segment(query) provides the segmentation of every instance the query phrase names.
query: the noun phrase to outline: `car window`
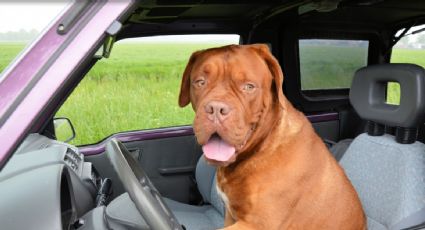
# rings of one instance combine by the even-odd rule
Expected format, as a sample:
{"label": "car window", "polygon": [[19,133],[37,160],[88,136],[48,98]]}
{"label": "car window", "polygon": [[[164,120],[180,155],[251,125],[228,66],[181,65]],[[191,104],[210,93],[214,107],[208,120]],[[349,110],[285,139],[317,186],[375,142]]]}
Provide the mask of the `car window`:
{"label": "car window", "polygon": [[[6,1],[4,2],[0,2],[0,80],[1,78],[1,74],[5,69],[26,46],[31,43],[64,8],[70,1],[62,1],[40,2],[33,3],[26,1],[20,2]],[[27,21],[30,17],[31,21]]]}
{"label": "car window", "polygon": [[79,84],[57,113],[55,117],[66,117],[70,119],[75,127],[76,137],[71,143],[77,145],[95,143],[114,133],[126,131],[185,125],[192,124],[194,114],[190,105],[183,109],[178,106],[178,98],[183,70],[192,52],[198,50],[230,44],[239,44],[239,35],[186,35],[184,36],[161,36],[145,38],[123,40],[115,43],[110,58],[99,60]]}
{"label": "car window", "polygon": [[302,90],[340,89],[350,88],[353,75],[356,70],[367,65],[368,57],[368,50],[369,42],[364,40],[346,40],[324,39],[301,39],[299,42],[299,54],[301,85]]}
{"label": "car window", "polygon": [[[391,63],[410,63],[419,65],[425,68],[425,31],[420,30],[425,29],[425,25],[413,27],[406,32],[406,36],[402,37],[393,48],[391,58]],[[394,82],[389,82],[387,88],[387,103],[399,105],[400,101],[400,88],[399,84]],[[403,30],[401,30],[395,35],[398,36],[401,34]]]}

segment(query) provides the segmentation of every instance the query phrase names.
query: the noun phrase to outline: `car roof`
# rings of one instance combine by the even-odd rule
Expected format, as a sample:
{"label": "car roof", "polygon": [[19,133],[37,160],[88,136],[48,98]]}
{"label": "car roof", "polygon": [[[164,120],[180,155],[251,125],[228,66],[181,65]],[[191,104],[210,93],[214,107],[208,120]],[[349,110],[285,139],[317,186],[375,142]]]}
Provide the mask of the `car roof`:
{"label": "car roof", "polygon": [[279,14],[283,14],[292,10],[297,9],[298,13],[302,18],[319,21],[335,21],[351,23],[360,23],[395,24],[415,18],[419,19],[424,16],[425,8],[425,1],[421,0],[353,0],[297,1],[290,0],[278,1],[270,1],[238,0],[234,1],[218,0],[206,0],[204,1],[194,0],[176,1],[166,0],[151,0],[140,3],[137,9],[128,21],[131,23],[165,23],[174,22],[180,20],[221,20],[247,22],[251,22]]}
{"label": "car roof", "polygon": [[425,20],[425,1],[421,0],[322,0],[317,1],[295,0],[272,1],[238,0],[233,1],[219,0],[186,0],[182,1],[160,0],[151,0],[139,3],[127,21],[125,22],[126,26],[118,36],[118,39],[153,35],[199,33],[248,33],[254,26],[271,24],[275,25],[288,21],[296,21],[302,24],[329,25],[335,24],[365,28],[370,27],[395,31],[402,28],[423,24]]}

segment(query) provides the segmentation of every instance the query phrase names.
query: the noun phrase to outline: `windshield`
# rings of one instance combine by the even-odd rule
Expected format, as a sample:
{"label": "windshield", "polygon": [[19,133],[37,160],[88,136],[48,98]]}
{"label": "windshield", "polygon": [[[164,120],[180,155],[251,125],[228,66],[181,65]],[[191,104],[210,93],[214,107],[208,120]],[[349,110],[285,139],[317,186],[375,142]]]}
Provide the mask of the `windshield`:
{"label": "windshield", "polygon": [[0,2],[0,80],[7,67],[19,54],[24,52],[25,48],[29,46],[43,31],[64,8],[70,1],[56,1],[28,2],[30,1],[16,2],[11,1],[9,2]]}

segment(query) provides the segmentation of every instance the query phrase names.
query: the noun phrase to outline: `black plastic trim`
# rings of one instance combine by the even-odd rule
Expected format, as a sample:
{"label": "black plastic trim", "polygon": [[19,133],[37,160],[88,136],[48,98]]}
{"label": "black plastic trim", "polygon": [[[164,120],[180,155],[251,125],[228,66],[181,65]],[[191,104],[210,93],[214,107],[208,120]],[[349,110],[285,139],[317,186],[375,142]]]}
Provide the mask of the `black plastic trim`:
{"label": "black plastic trim", "polygon": [[66,34],[69,30],[71,30],[80,17],[96,2],[94,1],[80,0],[76,0],[74,4],[73,4],[71,8],[66,14],[59,24],[57,28],[57,33],[62,35]]}

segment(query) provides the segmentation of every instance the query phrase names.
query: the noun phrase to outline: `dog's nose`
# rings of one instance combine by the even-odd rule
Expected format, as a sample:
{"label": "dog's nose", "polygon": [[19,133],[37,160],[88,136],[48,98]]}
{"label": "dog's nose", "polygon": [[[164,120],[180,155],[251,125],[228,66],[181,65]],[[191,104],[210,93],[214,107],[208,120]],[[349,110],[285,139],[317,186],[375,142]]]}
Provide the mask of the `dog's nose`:
{"label": "dog's nose", "polygon": [[225,120],[228,116],[229,115],[231,110],[229,106],[226,104],[222,102],[215,101],[211,101],[205,106],[205,110],[208,115],[208,120],[209,118],[212,122],[213,121],[217,118],[220,122]]}

